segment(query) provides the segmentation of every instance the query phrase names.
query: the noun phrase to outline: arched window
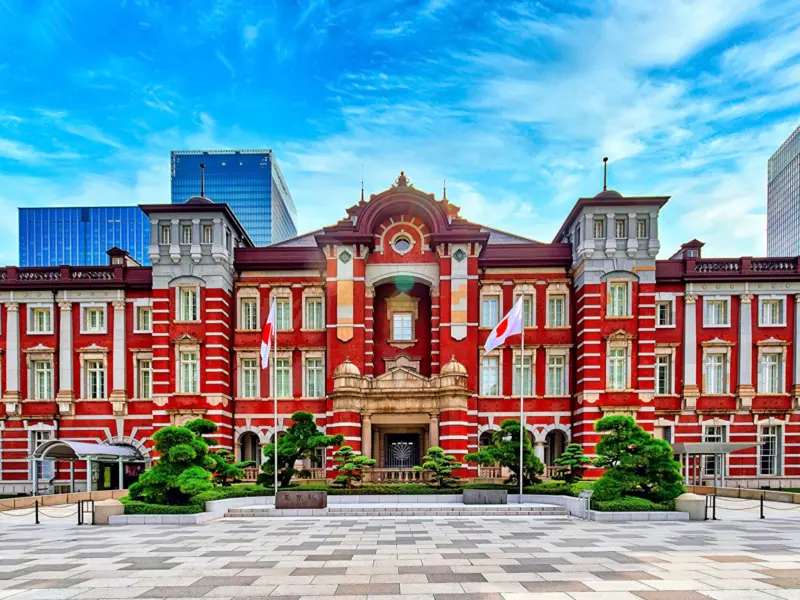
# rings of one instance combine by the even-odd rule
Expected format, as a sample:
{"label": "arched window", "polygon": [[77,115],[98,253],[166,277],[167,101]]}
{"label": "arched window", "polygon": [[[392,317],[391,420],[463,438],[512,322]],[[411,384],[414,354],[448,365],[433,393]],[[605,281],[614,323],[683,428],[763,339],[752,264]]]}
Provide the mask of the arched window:
{"label": "arched window", "polygon": [[493,445],[492,443],[493,431],[487,430],[480,434],[479,441],[479,447],[482,448]]}
{"label": "arched window", "polygon": [[262,461],[262,454],[258,435],[252,432],[244,432],[239,436],[240,456],[241,461],[255,461],[256,465],[260,465]]}
{"label": "arched window", "polygon": [[560,430],[553,430],[548,433],[545,440],[545,464],[551,466],[553,465],[554,460],[560,457],[566,447],[567,440],[564,432]]}

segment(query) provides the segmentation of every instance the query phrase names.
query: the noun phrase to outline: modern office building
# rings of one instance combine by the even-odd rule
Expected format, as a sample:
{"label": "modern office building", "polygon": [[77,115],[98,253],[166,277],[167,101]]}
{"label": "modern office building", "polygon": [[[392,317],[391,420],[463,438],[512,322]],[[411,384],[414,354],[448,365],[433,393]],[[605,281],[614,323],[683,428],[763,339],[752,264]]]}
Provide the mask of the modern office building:
{"label": "modern office building", "polygon": [[69,207],[19,208],[19,263],[21,267],[66,265],[87,266],[108,264],[107,250],[117,247],[127,251],[132,258],[141,264],[149,264],[147,249],[150,238],[150,222],[138,206],[111,206],[107,207]]}
{"label": "modern office building", "polygon": [[[155,456],[153,432],[202,417],[218,424],[217,443],[245,460],[260,461],[262,447],[291,426],[294,412],[307,411],[327,434],[340,434],[353,450],[378,461],[364,476],[372,481],[412,481],[425,477],[415,470],[428,448],[437,445],[460,460],[489,442],[505,420],[520,419],[520,396],[524,394],[524,426],[535,455],[546,465],[545,478],[568,442],[578,443],[590,457],[601,437],[593,425],[607,415],[630,415],[652,435],[706,456],[683,465],[689,480],[757,488],[800,487],[800,256],[705,258],[702,243],[694,239],[668,260],[659,260],[659,215],[667,196],[630,197],[611,190],[577,199],[551,243],[539,242],[469,221],[450,200],[416,189],[402,172],[391,187],[341,210],[342,218],[328,227],[267,247],[255,247],[228,206],[197,198],[184,203],[141,206],[151,220],[150,267],[128,265],[122,252],[111,251],[106,267],[0,268],[0,494],[49,489],[104,489],[127,485]],[[487,354],[483,347],[491,331],[520,297],[524,305],[524,332]],[[273,370],[260,368],[261,329],[274,302],[277,334]],[[337,476],[329,447],[316,466],[307,459],[303,467],[313,479]],[[454,473],[460,477],[497,480],[505,476],[499,468],[465,464]]]}
{"label": "modern office building", "polygon": [[271,150],[223,150],[219,151],[176,151],[171,153],[171,196],[173,204],[182,204],[189,198],[200,194],[201,180],[201,165],[204,165],[205,195],[216,203],[225,203],[230,207],[257,247],[287,239],[296,235],[296,209],[279,167]]}
{"label": "modern office building", "polygon": [[768,168],[767,243],[769,256],[782,256],[800,254],[800,127],[798,127],[768,161]]}

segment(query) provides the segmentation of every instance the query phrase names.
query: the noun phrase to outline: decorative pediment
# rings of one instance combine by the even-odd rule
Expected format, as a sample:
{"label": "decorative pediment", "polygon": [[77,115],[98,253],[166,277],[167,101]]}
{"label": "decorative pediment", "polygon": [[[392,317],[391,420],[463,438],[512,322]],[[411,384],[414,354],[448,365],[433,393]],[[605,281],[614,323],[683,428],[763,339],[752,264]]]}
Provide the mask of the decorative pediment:
{"label": "decorative pediment", "polygon": [[714,338],[714,339],[703,342],[701,344],[702,347],[711,347],[715,346],[720,347],[731,347],[735,345],[735,343],[730,341],[719,339],[721,338]]}
{"label": "decorative pediment", "polygon": [[420,370],[421,359],[415,359],[404,353],[388,358],[383,358],[386,366],[386,371],[398,368],[403,368],[411,370],[418,373]]}
{"label": "decorative pediment", "polygon": [[108,353],[109,351],[108,347],[103,347],[94,343],[90,345],[82,348],[77,349],[77,352],[82,353]]}
{"label": "decorative pediment", "polygon": [[785,340],[781,340],[774,337],[771,337],[765,340],[758,341],[756,345],[760,347],[763,346],[788,346],[791,342]]}
{"label": "decorative pediment", "polygon": [[33,347],[25,349],[23,353],[30,354],[53,354],[56,350],[41,343]]}
{"label": "decorative pediment", "polygon": [[387,319],[391,320],[393,312],[411,312],[415,320],[418,315],[418,310],[419,298],[413,297],[403,292],[387,299],[386,301],[388,309],[387,312]]}
{"label": "decorative pediment", "polygon": [[172,340],[174,345],[198,345],[203,344],[201,340],[190,334],[185,333]]}
{"label": "decorative pediment", "polygon": [[633,334],[623,329],[619,329],[614,332],[607,335],[605,339],[612,342],[617,341],[629,341],[635,338],[635,334]]}
{"label": "decorative pediment", "polygon": [[405,367],[397,367],[375,378],[375,383],[377,387],[428,387],[430,386],[430,379],[421,375],[417,372]]}

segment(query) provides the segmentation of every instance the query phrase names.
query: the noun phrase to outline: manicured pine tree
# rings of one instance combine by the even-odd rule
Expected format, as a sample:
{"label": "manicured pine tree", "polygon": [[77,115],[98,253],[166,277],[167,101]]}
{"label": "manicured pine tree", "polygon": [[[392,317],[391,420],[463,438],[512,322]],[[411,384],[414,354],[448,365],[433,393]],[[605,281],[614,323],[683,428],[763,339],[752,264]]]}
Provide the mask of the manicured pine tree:
{"label": "manicured pine tree", "polygon": [[414,470],[419,472],[426,471],[430,472],[430,479],[431,483],[435,483],[441,488],[447,487],[458,480],[452,476],[453,470],[460,468],[463,464],[458,462],[454,456],[445,454],[444,450],[440,447],[436,446],[430,446],[423,458],[423,464],[420,466],[415,466]]}
{"label": "manicured pine tree", "polygon": [[362,472],[365,467],[370,467],[376,465],[376,460],[360,455],[355,454],[351,446],[344,445],[340,447],[333,455],[333,461],[337,467],[339,473],[334,482],[335,485],[341,485],[348,488],[352,487],[353,482],[360,482],[362,479]]}

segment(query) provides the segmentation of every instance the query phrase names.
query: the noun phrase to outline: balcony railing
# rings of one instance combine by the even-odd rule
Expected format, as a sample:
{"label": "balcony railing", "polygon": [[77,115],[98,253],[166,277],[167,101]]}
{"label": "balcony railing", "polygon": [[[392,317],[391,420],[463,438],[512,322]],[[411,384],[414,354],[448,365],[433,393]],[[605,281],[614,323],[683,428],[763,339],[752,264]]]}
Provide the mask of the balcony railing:
{"label": "balcony railing", "polygon": [[478,466],[478,478],[483,479],[502,479],[508,476],[504,473],[504,469],[498,466],[490,467],[486,467]]}
{"label": "balcony railing", "polygon": [[117,288],[128,287],[147,289],[151,287],[152,272],[150,267],[134,267],[118,265],[108,266],[86,266],[74,267],[70,266],[50,267],[19,267],[13,266],[0,268],[0,285],[4,289],[26,288],[31,289],[63,289],[71,287],[97,287],[104,288],[113,287]]}
{"label": "balcony railing", "polygon": [[776,276],[795,276],[800,277],[800,265],[797,257],[743,257],[737,258],[702,259],[670,260],[657,261],[657,278],[661,281],[676,281],[697,279],[701,280],[708,279],[725,280],[734,277],[746,277],[756,279],[772,279]]}
{"label": "balcony railing", "polygon": [[[306,469],[299,465],[296,470],[308,472],[305,477],[301,474],[295,475],[294,479],[305,480],[324,481],[326,478],[326,472],[324,468],[314,468]],[[249,467],[244,469],[245,475],[242,481],[245,482],[255,482],[262,471],[260,467]]]}
{"label": "balcony railing", "polygon": [[431,474],[427,471],[416,471],[410,468],[374,468],[365,470],[362,475],[364,482],[379,483],[419,483],[428,481]]}

